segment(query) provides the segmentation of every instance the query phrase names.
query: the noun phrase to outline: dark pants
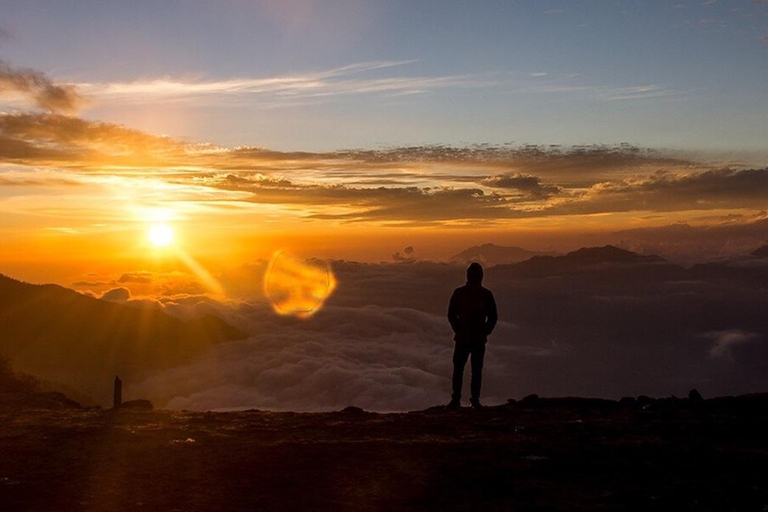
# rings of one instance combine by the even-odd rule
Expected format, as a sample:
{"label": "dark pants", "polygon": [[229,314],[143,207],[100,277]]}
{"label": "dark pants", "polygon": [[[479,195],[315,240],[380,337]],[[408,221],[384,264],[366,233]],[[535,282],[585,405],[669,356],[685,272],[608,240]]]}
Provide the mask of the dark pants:
{"label": "dark pants", "polygon": [[482,373],[485,351],[485,342],[479,342],[469,343],[463,342],[456,342],[453,357],[453,363],[454,367],[452,381],[452,400],[460,400],[462,391],[464,369],[467,361],[471,357],[471,398],[474,400],[479,400],[482,382]]}

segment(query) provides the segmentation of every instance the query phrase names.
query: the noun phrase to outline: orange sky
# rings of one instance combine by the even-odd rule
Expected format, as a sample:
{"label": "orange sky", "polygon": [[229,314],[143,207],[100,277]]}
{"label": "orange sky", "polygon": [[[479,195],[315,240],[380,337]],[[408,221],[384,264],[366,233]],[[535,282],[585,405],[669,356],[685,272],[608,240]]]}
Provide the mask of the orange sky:
{"label": "orange sky", "polygon": [[[390,261],[393,254],[411,245],[414,258],[444,260],[470,246],[489,242],[532,249],[566,251],[586,245],[622,243],[679,255],[697,245],[688,240],[679,248],[677,235],[657,240],[670,225],[702,230],[700,239],[709,239],[706,229],[718,230],[717,244],[708,251],[739,251],[766,235],[749,227],[765,219],[768,171],[731,158],[727,163],[680,153],[627,146],[421,146],[322,152],[280,152],[258,147],[228,147],[155,135],[112,123],[90,121],[77,116],[85,99],[76,87],[42,81],[41,90],[29,87],[13,91],[14,99],[27,105],[0,115],[0,272],[35,282],[51,281],[98,293],[118,283],[123,274],[148,272],[200,282],[200,267],[213,277],[268,258],[279,249],[307,258]],[[158,224],[174,233],[170,246],[157,248],[147,237]],[[126,281],[138,293],[171,293],[177,289],[166,282],[161,288]],[[740,238],[731,240],[723,229],[741,230]],[[211,292],[211,286],[198,282],[197,292]],[[6,73],[22,75],[30,71],[9,69]],[[641,231],[646,242],[635,240]]]}

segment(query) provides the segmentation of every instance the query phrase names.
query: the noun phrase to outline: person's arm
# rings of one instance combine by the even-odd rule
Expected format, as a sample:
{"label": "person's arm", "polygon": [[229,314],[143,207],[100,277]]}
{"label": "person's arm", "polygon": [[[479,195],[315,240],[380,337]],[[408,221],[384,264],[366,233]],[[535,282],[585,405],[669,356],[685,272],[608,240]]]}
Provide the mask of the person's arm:
{"label": "person's arm", "polygon": [[457,311],[457,303],[456,291],[454,291],[452,295],[450,300],[449,305],[447,316],[450,324],[454,333],[458,334],[459,324],[459,317]]}
{"label": "person's arm", "polygon": [[487,314],[487,318],[485,326],[486,335],[490,335],[493,331],[496,325],[498,320],[498,316],[496,303],[492,292],[488,291],[489,298],[489,302]]}

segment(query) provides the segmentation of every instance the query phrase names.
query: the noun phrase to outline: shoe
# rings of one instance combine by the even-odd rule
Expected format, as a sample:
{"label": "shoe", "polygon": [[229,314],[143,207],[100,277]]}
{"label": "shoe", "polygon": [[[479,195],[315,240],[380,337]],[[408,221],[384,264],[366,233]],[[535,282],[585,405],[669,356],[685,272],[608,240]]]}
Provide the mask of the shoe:
{"label": "shoe", "polygon": [[485,407],[480,403],[479,399],[471,399],[470,402],[472,409],[479,410],[483,409]]}
{"label": "shoe", "polygon": [[445,407],[448,410],[457,410],[461,407],[460,400],[456,400],[454,399],[449,402]]}

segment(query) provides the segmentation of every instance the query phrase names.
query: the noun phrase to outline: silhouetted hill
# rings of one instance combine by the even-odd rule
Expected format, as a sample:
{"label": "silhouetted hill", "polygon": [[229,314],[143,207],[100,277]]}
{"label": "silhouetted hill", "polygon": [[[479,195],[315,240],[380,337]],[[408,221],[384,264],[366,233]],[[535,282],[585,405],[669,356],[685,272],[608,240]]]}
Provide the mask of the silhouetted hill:
{"label": "silhouetted hill", "polygon": [[645,267],[655,271],[663,267],[668,270],[683,268],[671,264],[659,256],[653,255],[642,255],[610,245],[599,247],[582,248],[562,256],[536,256],[528,260],[510,265],[499,265],[496,269],[496,275],[501,274],[505,275],[509,274],[521,277],[538,277],[562,274],[575,274],[598,271],[605,277],[615,275],[617,272],[624,276],[629,276],[628,270]]}
{"label": "silhouetted hill", "polygon": [[163,311],[150,308],[136,308],[95,299],[57,285],[31,285],[0,275],[0,354],[10,357],[15,369],[49,380],[62,383],[103,403],[108,403],[114,375],[119,374],[127,384],[151,371],[187,363],[214,344],[246,337],[241,331],[212,315],[185,321],[170,316]]}
{"label": "silhouetted hill", "polygon": [[757,249],[750,254],[753,256],[763,258],[768,258],[768,244],[766,244]]}
{"label": "silhouetted hill", "polygon": [[60,392],[47,390],[41,382],[32,376],[13,371],[8,360],[0,356],[0,411],[20,411],[30,409],[66,409],[81,408],[80,404]]}
{"label": "silhouetted hill", "polygon": [[556,256],[558,253],[548,252],[532,251],[514,246],[500,246],[488,243],[478,246],[471,247],[449,258],[453,262],[463,264],[467,264],[475,261],[487,266],[493,266],[501,264],[511,264],[527,260],[535,256]]}
{"label": "silhouetted hill", "polygon": [[575,262],[582,264],[629,263],[653,263],[664,262],[664,259],[656,255],[643,255],[610,245],[600,247],[594,247],[582,248],[560,257],[561,260]]}

